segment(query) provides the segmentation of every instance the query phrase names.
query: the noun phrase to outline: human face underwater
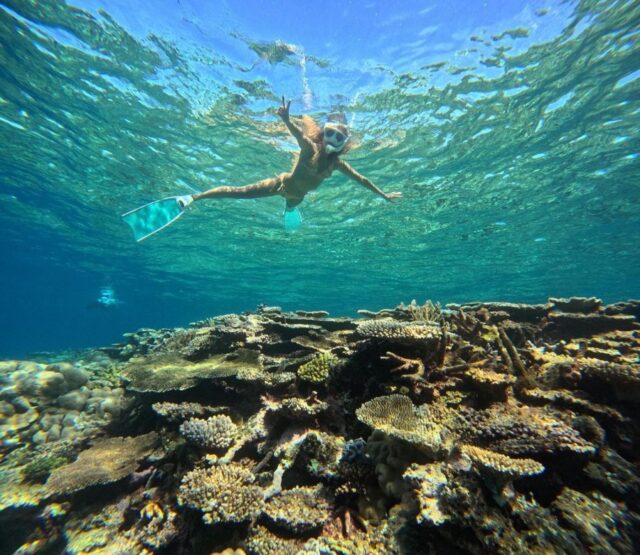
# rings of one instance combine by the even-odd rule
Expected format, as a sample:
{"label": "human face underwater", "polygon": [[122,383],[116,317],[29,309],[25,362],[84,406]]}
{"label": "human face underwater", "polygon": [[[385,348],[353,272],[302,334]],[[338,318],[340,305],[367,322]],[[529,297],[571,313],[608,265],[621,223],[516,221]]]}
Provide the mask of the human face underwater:
{"label": "human face underwater", "polygon": [[323,134],[325,149],[328,153],[341,152],[348,140],[348,135],[344,126],[339,126],[328,123],[324,125]]}

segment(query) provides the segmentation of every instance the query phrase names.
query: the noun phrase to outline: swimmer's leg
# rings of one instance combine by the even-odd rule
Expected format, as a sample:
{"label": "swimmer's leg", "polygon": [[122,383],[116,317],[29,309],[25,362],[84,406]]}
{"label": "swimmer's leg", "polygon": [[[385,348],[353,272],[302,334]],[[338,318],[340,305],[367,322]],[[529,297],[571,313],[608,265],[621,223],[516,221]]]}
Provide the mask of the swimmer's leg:
{"label": "swimmer's leg", "polygon": [[282,181],[280,177],[274,177],[257,182],[249,185],[238,187],[222,186],[213,188],[207,191],[193,195],[193,200],[195,201],[212,198],[232,198],[243,199],[258,198],[277,195],[281,193],[282,187]]}

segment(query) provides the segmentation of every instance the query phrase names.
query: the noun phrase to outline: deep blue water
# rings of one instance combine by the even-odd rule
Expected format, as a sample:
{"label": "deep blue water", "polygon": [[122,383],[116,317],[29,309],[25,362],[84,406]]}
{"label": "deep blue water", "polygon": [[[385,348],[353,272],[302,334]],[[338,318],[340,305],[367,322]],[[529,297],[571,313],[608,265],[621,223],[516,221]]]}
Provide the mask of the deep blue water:
{"label": "deep blue water", "polygon": [[[359,308],[375,309],[427,298],[443,303],[476,300],[543,302],[549,296],[598,296],[609,302],[640,296],[640,229],[638,171],[640,112],[640,8],[636,2],[258,2],[201,2],[182,0],[135,4],[127,2],[0,2],[0,201],[2,269],[0,273],[0,357],[19,357],[30,353],[107,344],[140,327],[178,326],[216,314],[252,310],[258,303],[352,315]],[[196,207],[173,226],[137,245],[119,214],[157,198],[220,185],[242,185],[288,170],[295,147],[274,114],[281,94],[293,99],[292,112],[323,119],[330,113],[343,112],[359,143],[345,159],[387,191],[402,190],[404,198],[391,206],[337,174],[303,202],[304,226],[293,235],[282,228],[282,198],[214,202]],[[112,287],[121,303],[109,310],[87,309],[105,286]]]}

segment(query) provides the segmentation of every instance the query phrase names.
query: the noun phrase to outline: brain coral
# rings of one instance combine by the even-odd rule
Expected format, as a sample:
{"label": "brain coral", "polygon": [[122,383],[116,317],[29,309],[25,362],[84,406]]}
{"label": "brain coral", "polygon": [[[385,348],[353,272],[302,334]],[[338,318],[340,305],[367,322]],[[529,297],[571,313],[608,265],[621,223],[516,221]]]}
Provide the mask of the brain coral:
{"label": "brain coral", "polygon": [[158,436],[154,431],[147,434],[135,437],[116,437],[99,440],[90,448],[81,452],[75,462],[59,467],[52,472],[46,484],[47,490],[51,493],[68,493],[80,490],[93,485],[111,483],[125,477],[135,471],[138,466],[138,461],[151,453],[158,443]]}
{"label": "brain coral", "polygon": [[327,380],[332,369],[338,363],[338,358],[330,353],[324,353],[317,356],[310,361],[302,365],[298,370],[298,377],[303,380],[314,383],[321,383]]}
{"label": "brain coral", "polygon": [[258,516],[262,511],[264,504],[263,493],[260,487],[253,485],[254,477],[249,470],[239,465],[232,463],[205,469],[198,468],[191,471],[184,476],[179,490],[178,504],[200,510],[203,514],[204,522],[210,524],[221,523],[242,522],[250,520]]}
{"label": "brain coral", "polygon": [[229,447],[237,437],[238,431],[237,427],[227,415],[216,415],[206,419],[192,418],[184,422],[180,427],[180,434],[193,444],[208,450],[223,450]]}
{"label": "brain coral", "polygon": [[403,395],[395,394],[387,396],[378,397],[366,402],[356,411],[356,415],[359,420],[376,430],[379,430],[390,436],[403,440],[418,446],[427,448],[432,451],[438,450],[442,444],[441,427],[429,419],[426,407],[416,408],[409,397]]}

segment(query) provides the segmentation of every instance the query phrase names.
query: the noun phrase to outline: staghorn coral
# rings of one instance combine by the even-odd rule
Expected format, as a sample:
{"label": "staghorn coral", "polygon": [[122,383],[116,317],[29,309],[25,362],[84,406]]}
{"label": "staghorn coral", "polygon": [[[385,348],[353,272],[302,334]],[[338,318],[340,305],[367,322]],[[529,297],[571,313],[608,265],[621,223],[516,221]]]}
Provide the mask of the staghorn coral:
{"label": "staghorn coral", "polygon": [[531,459],[517,459],[492,451],[469,445],[461,445],[460,450],[463,456],[468,457],[474,465],[482,472],[503,476],[510,479],[516,479],[541,474],[546,469],[543,465],[536,461]]}
{"label": "staghorn coral", "polygon": [[412,320],[434,324],[439,324],[442,320],[442,310],[439,303],[434,303],[429,300],[425,301],[424,305],[418,305],[414,299],[406,308]]}
{"label": "staghorn coral", "polygon": [[46,487],[49,493],[54,494],[70,493],[98,484],[107,484],[121,479],[135,471],[138,466],[139,461],[151,453],[158,443],[159,437],[154,431],[147,434],[135,437],[114,437],[96,441],[92,447],[80,453],[75,462],[56,468],[51,474],[46,483]]}
{"label": "staghorn coral", "polygon": [[324,353],[315,357],[311,360],[299,367],[297,374],[301,380],[313,383],[323,383],[328,379],[332,369],[335,367],[339,360],[336,356],[330,353]]}
{"label": "staghorn coral", "polygon": [[428,409],[425,405],[418,409],[414,406],[410,398],[403,395],[395,394],[387,396],[378,397],[364,403],[356,412],[357,418],[375,430],[379,430],[392,437],[403,440],[420,447],[430,452],[438,452],[442,445],[441,427],[428,418]]}
{"label": "staghorn coral", "polygon": [[296,487],[289,490],[285,490],[269,499],[264,508],[264,516],[274,527],[285,530],[294,534],[307,534],[322,527],[329,520],[331,506],[329,502],[321,492],[320,487]]}
{"label": "staghorn coral", "polygon": [[190,443],[207,450],[220,451],[227,449],[234,441],[238,435],[238,428],[228,416],[224,415],[215,415],[205,419],[192,418],[186,421],[181,425],[179,430],[181,435],[185,437]]}
{"label": "staghorn coral", "polygon": [[263,493],[260,487],[253,484],[254,476],[247,468],[234,463],[204,469],[195,469],[187,473],[183,478],[179,489],[178,502],[181,506],[186,506],[201,511],[203,515],[203,521],[208,524],[242,522],[254,519],[262,512],[264,505]]}
{"label": "staghorn coral", "polygon": [[384,318],[382,319],[367,320],[358,323],[358,327],[356,331],[357,336],[364,339],[380,339],[406,341],[439,340],[442,333],[440,326],[432,324],[415,323],[411,322],[400,322],[390,318]]}

